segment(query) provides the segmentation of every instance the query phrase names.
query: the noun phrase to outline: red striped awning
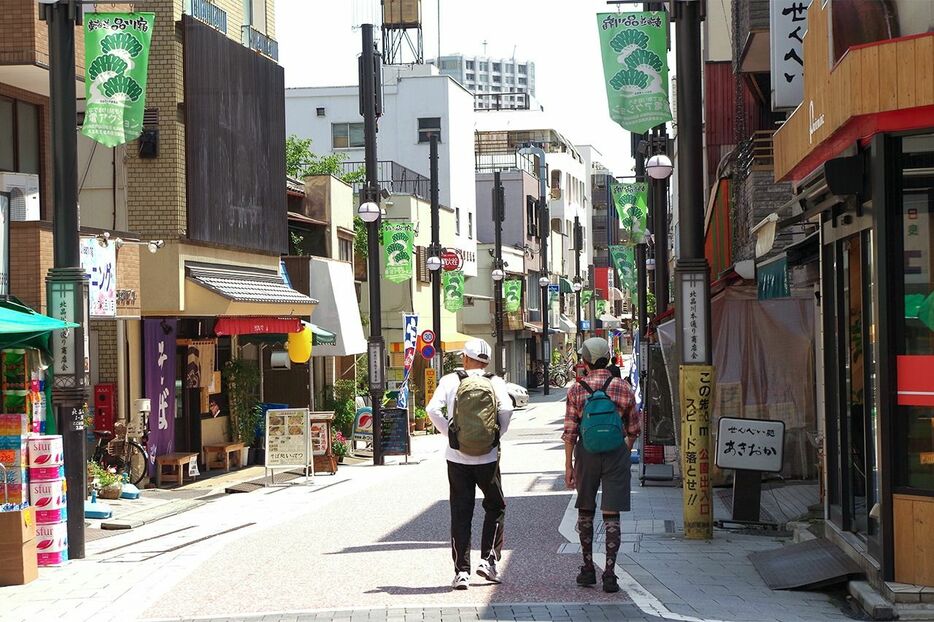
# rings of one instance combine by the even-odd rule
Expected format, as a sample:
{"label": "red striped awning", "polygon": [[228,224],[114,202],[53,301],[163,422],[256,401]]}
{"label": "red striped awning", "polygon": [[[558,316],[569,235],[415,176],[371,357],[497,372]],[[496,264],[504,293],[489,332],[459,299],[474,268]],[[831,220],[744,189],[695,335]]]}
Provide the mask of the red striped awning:
{"label": "red striped awning", "polygon": [[296,333],[302,330],[301,318],[297,317],[234,316],[218,317],[215,327],[215,335],[220,336],[251,334],[279,334]]}

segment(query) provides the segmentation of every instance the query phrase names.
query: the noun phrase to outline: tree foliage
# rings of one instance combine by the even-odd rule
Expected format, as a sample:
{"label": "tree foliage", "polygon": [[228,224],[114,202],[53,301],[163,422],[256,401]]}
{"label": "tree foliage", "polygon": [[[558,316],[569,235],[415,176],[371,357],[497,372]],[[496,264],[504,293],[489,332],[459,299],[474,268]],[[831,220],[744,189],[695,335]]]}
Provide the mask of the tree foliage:
{"label": "tree foliage", "polygon": [[366,173],[362,167],[356,171],[346,172],[342,169],[342,164],[348,156],[343,153],[320,155],[311,152],[311,139],[303,139],[293,134],[286,139],[286,163],[288,175],[299,179],[312,175],[331,175],[351,184],[363,181]]}

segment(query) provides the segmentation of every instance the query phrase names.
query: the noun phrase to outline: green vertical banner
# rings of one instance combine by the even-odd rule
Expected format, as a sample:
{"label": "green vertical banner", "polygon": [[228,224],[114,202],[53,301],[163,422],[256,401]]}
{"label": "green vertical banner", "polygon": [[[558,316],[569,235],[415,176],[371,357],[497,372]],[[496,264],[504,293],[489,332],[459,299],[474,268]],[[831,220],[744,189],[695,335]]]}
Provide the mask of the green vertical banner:
{"label": "green vertical banner", "polygon": [[590,303],[593,297],[593,291],[589,290],[585,290],[581,292],[581,303],[582,307],[587,307]]}
{"label": "green vertical banner", "polygon": [[445,309],[450,312],[457,312],[463,307],[465,286],[463,271],[459,270],[453,271],[445,271],[442,278],[443,300]]}
{"label": "green vertical banner", "polygon": [[517,279],[503,281],[503,292],[504,308],[507,313],[515,313],[520,309],[521,303],[522,281]]}
{"label": "green vertical banner", "polygon": [[150,45],[155,13],[89,13],[84,16],[85,56],[86,69],[85,78],[86,110],[82,128],[84,135],[108,147],[113,147],[136,139],[142,131]]}
{"label": "green vertical banner", "polygon": [[382,228],[383,244],[386,262],[384,277],[392,283],[401,283],[413,277],[413,260],[414,228],[412,223],[398,223],[384,222]]}
{"label": "green vertical banner", "polygon": [[638,183],[611,183],[611,196],[623,229],[628,233],[628,239],[623,242],[630,245],[642,244],[646,242],[647,227],[646,223],[648,211],[647,205],[648,193],[648,185],[643,182]]}
{"label": "green vertical banner", "polygon": [[595,303],[596,315],[598,319],[607,312],[607,301],[598,299]]}
{"label": "green vertical banner", "polygon": [[599,13],[597,17],[610,117],[625,129],[636,134],[641,134],[658,125],[672,120],[669,98],[667,52],[668,23],[666,11],[652,12],[620,13]]}
{"label": "green vertical banner", "polygon": [[637,275],[635,261],[635,250],[633,246],[611,245],[609,251],[618,275],[620,284],[622,288],[632,291],[636,288],[636,281]]}

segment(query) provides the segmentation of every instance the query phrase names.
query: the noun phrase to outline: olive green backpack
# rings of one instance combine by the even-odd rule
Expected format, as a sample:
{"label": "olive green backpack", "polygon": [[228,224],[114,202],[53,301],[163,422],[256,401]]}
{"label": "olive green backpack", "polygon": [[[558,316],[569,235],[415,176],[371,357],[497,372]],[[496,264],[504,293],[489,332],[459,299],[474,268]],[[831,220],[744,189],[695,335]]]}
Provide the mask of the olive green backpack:
{"label": "olive green backpack", "polygon": [[492,374],[477,376],[468,375],[464,370],[457,371],[460,382],[454,402],[453,415],[448,435],[450,447],[472,456],[482,456],[488,453],[499,444],[498,408],[496,395],[491,380]]}

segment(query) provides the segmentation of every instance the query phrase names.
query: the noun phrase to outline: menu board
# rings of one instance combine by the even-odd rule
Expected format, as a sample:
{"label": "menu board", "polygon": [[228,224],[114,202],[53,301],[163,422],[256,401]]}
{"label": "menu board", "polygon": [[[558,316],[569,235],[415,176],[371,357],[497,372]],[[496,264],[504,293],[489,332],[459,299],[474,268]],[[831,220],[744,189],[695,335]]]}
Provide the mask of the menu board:
{"label": "menu board", "polygon": [[383,456],[394,455],[409,456],[409,434],[408,411],[402,408],[384,408],[381,412],[382,427],[381,445]]}
{"label": "menu board", "polygon": [[329,454],[330,444],[330,438],[331,423],[334,418],[334,411],[326,412],[309,412],[309,431],[312,456],[322,456]]}
{"label": "menu board", "polygon": [[265,440],[266,440],[265,464],[266,468],[279,467],[306,467],[308,460],[307,450],[308,446],[308,427],[309,409],[272,409],[267,411]]}

